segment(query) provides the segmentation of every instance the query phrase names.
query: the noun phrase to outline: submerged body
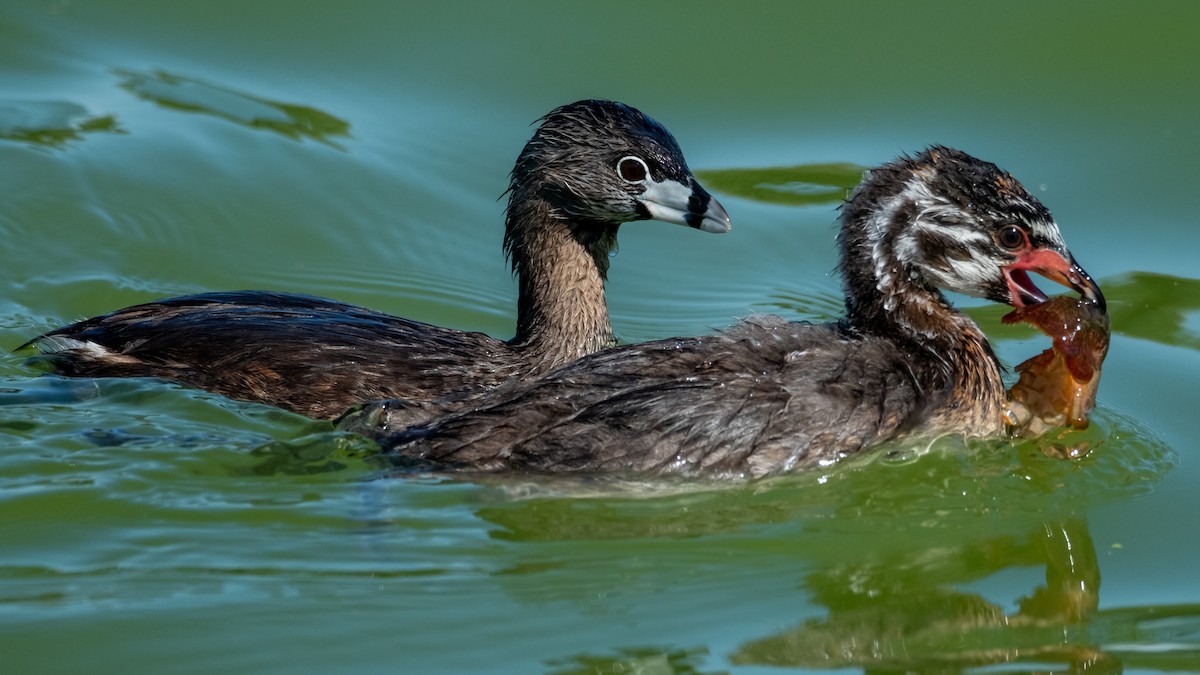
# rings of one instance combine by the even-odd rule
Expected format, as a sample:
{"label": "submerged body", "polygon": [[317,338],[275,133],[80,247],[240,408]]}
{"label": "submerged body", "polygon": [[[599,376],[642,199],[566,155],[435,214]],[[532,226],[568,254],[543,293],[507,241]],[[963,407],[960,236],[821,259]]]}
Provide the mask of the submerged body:
{"label": "submerged body", "polygon": [[907,435],[1001,435],[1007,399],[998,363],[983,333],[970,319],[953,308],[939,289],[956,291],[1022,307],[1047,300],[1027,276],[1032,271],[1079,290],[1091,304],[1104,305],[1098,286],[1073,260],[1049,212],[1007,173],[959,151],[939,146],[870,171],[842,209],[840,269],[846,293],[846,318],[835,324],[790,323],[774,317],[755,318],[717,335],[623,346],[602,351],[528,381],[513,381],[426,424],[383,435],[382,443],[399,464],[424,468],[481,471],[608,471],[756,477],[822,466]]}
{"label": "submerged body", "polygon": [[522,372],[525,363],[507,344],[482,333],[459,331],[414,321],[331,300],[298,294],[249,291],[196,294],[147,303],[74,324],[39,337],[39,347],[50,352],[46,357],[59,374],[75,377],[156,377],[179,382],[241,400],[261,402],[320,418],[334,416],[352,404],[382,396],[437,397],[445,387],[494,386]]}
{"label": "submerged body", "polygon": [[60,328],[31,340],[58,373],[79,377],[159,377],[212,391],[237,399],[266,403],[314,417],[333,417],[355,403],[393,397],[417,402],[493,387],[512,377],[537,374],[614,343],[603,288],[620,224],[652,218],[710,232],[727,232],[730,220],[722,207],[695,181],[672,134],[654,120],[621,103],[588,99],[549,112],[519,156],[511,176],[504,243],[519,284],[517,331],[512,341],[430,325],[331,300],[302,295],[261,291],[205,293],[142,304]]}
{"label": "submerged body", "polygon": [[[848,326],[789,323],[775,317],[759,317],[716,335],[659,341],[604,350],[532,381],[508,383],[466,409],[383,439],[385,447],[429,467],[486,471],[516,469],[538,471],[619,471],[756,477],[820,466],[918,429],[924,432],[968,430],[982,434],[1000,433],[1004,399],[999,367],[981,342],[953,358],[979,358],[970,369],[955,373],[921,347],[858,334]],[[979,385],[982,396],[971,405],[954,406],[958,389],[969,381]]]}

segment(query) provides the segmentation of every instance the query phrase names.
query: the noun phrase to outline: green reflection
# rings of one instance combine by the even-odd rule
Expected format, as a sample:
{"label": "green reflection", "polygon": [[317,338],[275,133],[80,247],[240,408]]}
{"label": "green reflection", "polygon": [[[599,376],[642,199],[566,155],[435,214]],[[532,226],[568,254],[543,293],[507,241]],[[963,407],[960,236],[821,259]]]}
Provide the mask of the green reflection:
{"label": "green reflection", "polygon": [[805,320],[816,322],[834,322],[840,320],[845,314],[845,302],[842,296],[815,292],[801,293],[780,291],[769,295],[767,300],[754,303],[768,311],[780,311],[796,313]]}
{"label": "green reflection", "polygon": [[[807,620],[794,629],[744,644],[730,657],[734,663],[779,666],[832,668],[857,667],[870,671],[961,669],[1008,662],[1062,663],[1075,672],[1122,672],[1124,668],[1193,670],[1200,666],[1200,604],[1113,608],[1099,611],[1100,561],[1085,521],[1071,517],[1034,528],[1024,537],[980,538],[957,547],[872,558],[823,570],[804,580],[815,601],[829,609],[825,618]],[[1011,612],[978,594],[959,591],[952,586],[1011,567],[1044,567],[1044,582],[1016,601],[1017,611]],[[1133,643],[1151,648],[1123,648]]]}
{"label": "green reflection", "polygon": [[1114,331],[1124,335],[1166,344],[1200,350],[1200,335],[1186,326],[1187,314],[1200,310],[1200,280],[1148,272],[1136,271],[1104,283],[1103,288],[1107,298]]}
{"label": "green reflection", "polygon": [[[817,524],[832,513],[849,521],[871,546],[907,545],[910,529],[919,528],[927,539],[933,532],[971,526],[986,517],[994,528],[1022,530],[1069,505],[1080,511],[1142,495],[1154,488],[1178,464],[1178,453],[1141,422],[1102,408],[1096,411],[1087,430],[1066,430],[1019,442],[940,439],[927,447],[886,447],[864,458],[840,463],[823,472],[810,472],[733,486],[726,482],[674,481],[604,477],[541,476],[525,481],[519,477],[479,476],[473,480],[490,486],[505,499],[479,507],[477,515],[497,526],[491,537],[520,542],[638,539],[726,534],[763,524],[802,521],[814,517]],[[1089,446],[1092,452],[1076,462],[1054,458],[1059,446]],[[926,522],[931,512],[940,514],[933,523]]]}
{"label": "green reflection", "polygon": [[[585,480],[514,484],[495,481],[494,486],[522,499],[482,504],[475,513],[495,526],[491,537],[518,544],[528,555],[495,576],[515,596],[533,605],[566,601],[593,610],[597,599],[633,595],[668,584],[685,569],[696,583],[738,583],[773,571],[793,569],[806,599],[798,605],[799,627],[748,641],[727,657],[737,664],[826,668],[860,667],[870,671],[951,669],[1015,662],[1060,663],[1072,668],[1117,671],[1123,666],[1152,667],[1153,658],[1200,665],[1200,607],[1171,605],[1100,610],[1100,559],[1082,515],[1104,503],[1127,501],[1154,488],[1177,464],[1177,454],[1136,421],[1102,410],[1088,430],[1017,443],[942,440],[927,449],[900,448],[865,462],[836,466],[823,475],[801,475],[736,486]],[[1175,642],[1155,657],[1126,653],[1105,643],[1120,634],[1139,635],[1131,643]],[[1049,458],[1056,443],[1092,443],[1093,452],[1079,462]],[[640,663],[628,650],[621,657],[573,657],[575,663],[603,668]],[[1042,581],[1014,588],[1006,571],[1042,568]],[[999,576],[1000,598],[960,588]],[[754,552],[720,564],[724,551]],[[1177,617],[1172,625],[1155,624],[1162,615]],[[661,661],[669,648],[644,655]],[[824,608],[825,616],[811,619],[813,606]]]}
{"label": "green reflection", "polygon": [[0,139],[54,148],[59,148],[73,141],[82,140],[86,134],[99,132],[108,133],[124,133],[113,115],[93,116],[84,106],[64,101],[0,101]]}
{"label": "green reflection", "polygon": [[295,140],[309,138],[339,148],[330,138],[349,137],[350,124],[346,121],[311,107],[274,101],[235,91],[190,78],[157,70],[148,74],[125,71],[116,71],[122,79],[118,86],[142,99],[154,102],[168,109],[212,115],[247,127],[272,131]]}
{"label": "green reflection", "polygon": [[702,649],[691,650],[643,647],[621,649],[616,656],[605,656],[584,654],[562,659],[552,659],[545,662],[550,666],[549,675],[618,675],[638,673],[658,675],[716,675],[719,671],[700,670],[700,666],[708,652]]}
{"label": "green reflection", "polygon": [[309,425],[313,432],[296,438],[272,441],[254,448],[248,455],[254,462],[246,467],[229,467],[231,474],[268,476],[281,475],[309,475],[344,471],[349,468],[361,468],[366,458],[378,453],[378,445],[360,436],[327,430],[329,426],[327,422],[315,422]]}
{"label": "green reflection", "polygon": [[861,180],[865,167],[847,163],[827,163],[768,168],[747,168],[695,171],[697,177],[712,190],[756,201],[791,206],[837,204],[845,198],[848,190],[856,186]]}
{"label": "green reflection", "polygon": [[[1100,283],[1107,300],[1113,333],[1167,345],[1200,350],[1200,333],[1187,325],[1188,314],[1200,311],[1200,280],[1150,272],[1136,271]],[[1026,324],[1003,325],[999,319],[1012,310],[999,304],[965,309],[966,313],[986,328],[988,335],[994,339],[1025,338],[1037,333]],[[1050,286],[1043,284],[1044,290],[1052,290]]]}
{"label": "green reflection", "polygon": [[[1114,634],[1134,627],[1142,632],[1142,644],[1173,640],[1172,656],[1200,665],[1200,642],[1179,640],[1180,624],[1156,631],[1152,625],[1162,611],[1185,619],[1194,633],[1200,626],[1200,606],[1176,606],[1132,613],[1126,610],[1098,611],[1101,573],[1093,540],[1083,519],[1069,518],[1036,527],[1023,537],[982,537],[951,548],[873,557],[819,571],[804,580],[815,601],[828,609],[827,617],[808,620],[796,628],[742,645],[730,658],[737,664],[830,668],[859,667],[869,671],[959,669],[1008,662],[1063,663],[1074,671],[1121,672],[1123,666],[1147,667],[1136,655],[1109,652],[1102,644]],[[1016,601],[1017,611],[1011,612],[977,594],[960,591],[950,586],[1012,567],[1043,566],[1046,581]]]}

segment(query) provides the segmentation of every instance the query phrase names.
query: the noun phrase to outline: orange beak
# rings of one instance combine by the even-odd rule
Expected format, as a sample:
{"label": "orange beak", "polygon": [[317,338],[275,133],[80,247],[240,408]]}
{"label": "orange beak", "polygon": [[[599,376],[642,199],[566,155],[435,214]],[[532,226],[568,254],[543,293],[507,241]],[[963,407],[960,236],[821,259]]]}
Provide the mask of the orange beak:
{"label": "orange beak", "polygon": [[1096,305],[1102,311],[1106,311],[1106,303],[1100,288],[1085,270],[1077,264],[1069,253],[1065,255],[1050,249],[1030,249],[1022,254],[1015,262],[1002,269],[1010,292],[1011,305],[1018,308],[1047,301],[1047,297],[1031,280],[1028,273],[1034,272],[1060,284],[1071,288],[1079,292],[1081,296]]}

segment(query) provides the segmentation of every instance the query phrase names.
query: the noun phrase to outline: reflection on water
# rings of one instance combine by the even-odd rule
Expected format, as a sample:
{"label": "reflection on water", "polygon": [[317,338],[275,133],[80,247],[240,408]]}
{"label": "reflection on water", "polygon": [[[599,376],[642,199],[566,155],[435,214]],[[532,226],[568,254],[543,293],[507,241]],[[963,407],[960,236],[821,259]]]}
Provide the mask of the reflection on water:
{"label": "reflection on water", "polygon": [[73,141],[83,140],[85,134],[101,132],[106,133],[124,133],[113,115],[94,115],[81,105],[64,101],[24,101],[0,100],[0,139],[54,148],[62,147]]}
{"label": "reflection on water", "polygon": [[756,303],[756,306],[760,306],[776,312],[782,311],[794,313],[808,321],[817,322],[832,322],[840,320],[845,314],[845,301],[843,296],[813,291],[804,294],[792,292],[776,292],[769,295],[767,300]]}
{"label": "reflection on water", "polygon": [[[155,71],[148,74],[117,70],[120,81],[118,86],[140,98],[174,110],[212,115],[247,127],[272,131],[295,140],[308,138],[339,148],[333,139],[350,137],[350,123],[312,107],[269,100],[163,71]],[[83,139],[87,133],[126,133],[114,115],[95,115],[82,105],[66,101],[40,101],[0,100],[0,139],[55,148]]]}
{"label": "reflection on water", "polygon": [[120,87],[140,98],[174,110],[206,114],[252,128],[273,131],[295,140],[309,138],[341,149],[332,139],[340,137],[349,137],[350,124],[344,120],[311,107],[274,101],[235,91],[190,78],[157,70],[148,74],[124,71],[116,72],[121,78]]}
{"label": "reflection on water", "polygon": [[858,185],[866,168],[844,162],[825,164],[809,164],[786,167],[760,168],[745,168],[697,171],[696,176],[712,190],[762,202],[790,206],[803,206],[836,204],[845,199],[848,190]]}
{"label": "reflection on water", "polygon": [[1196,350],[1200,350],[1200,335],[1187,324],[1188,313],[1200,310],[1200,280],[1149,272],[1136,271],[1103,284],[1114,332],[1128,336]]}
{"label": "reflection on water", "polygon": [[[589,608],[597,596],[611,598],[654,587],[657,575],[672,576],[687,568],[694,577],[717,564],[705,542],[746,535],[758,540],[768,526],[784,581],[771,584],[785,589],[792,569],[806,597],[796,610],[802,620],[797,628],[745,642],[726,658],[738,664],[823,668],[857,667],[872,671],[950,669],[1013,662],[1060,663],[1075,669],[1119,670],[1123,664],[1151,668],[1155,657],[1200,665],[1200,608],[1188,605],[1100,610],[1100,561],[1083,514],[1102,503],[1126,501],[1151,489],[1177,464],[1177,454],[1137,422],[1103,410],[1088,432],[1103,440],[1086,459],[1071,462],[1046,457],[1046,447],[1064,439],[1003,443],[966,443],[948,439],[917,458],[902,452],[821,475],[796,476],[733,487],[588,481],[542,484],[540,496],[530,485],[495,484],[495,494],[522,498],[479,505],[475,514],[495,526],[492,539],[532,544],[531,557],[497,574],[515,596],[535,605],[565,601]],[[613,657],[589,653],[551,664],[551,673],[608,672],[653,662],[663,672],[699,672],[693,659],[673,663],[668,657],[705,651],[631,648]],[[675,542],[677,560],[658,551],[656,565],[644,566],[611,550],[640,551],[656,546],[655,540]],[[585,546],[604,541],[615,543],[594,549],[599,559],[572,548],[572,562],[551,562],[556,542]],[[707,583],[741,584],[751,571],[731,561]],[[1009,584],[1007,571],[1041,567],[1041,581],[1031,586]],[[1131,642],[1161,646],[1162,652],[1153,658],[1121,650],[1122,634]],[[985,594],[960,587],[980,583],[1007,590]],[[824,608],[824,616],[811,619],[813,606]],[[1170,624],[1155,623],[1165,614],[1175,618]]]}
{"label": "reflection on water", "polygon": [[[1189,324],[1189,316],[1200,309],[1200,280],[1151,272],[1135,271],[1101,283],[1107,300],[1113,333],[1172,346],[1200,350],[1200,334],[1194,324]],[[1000,318],[1012,309],[1000,305],[989,305],[965,309],[966,313],[979,323],[986,324],[988,334],[995,339],[1018,338],[1034,335],[1036,330],[1024,324],[1002,324]]]}
{"label": "reflection on water", "polygon": [[546,661],[549,675],[601,675],[629,673],[652,675],[701,675],[728,671],[700,670],[700,666],[707,656],[707,650],[661,649],[643,647],[622,649],[616,656],[605,656],[582,654],[563,659],[551,659]]}
{"label": "reflection on water", "polygon": [[[809,620],[791,630],[744,644],[731,657],[736,664],[832,668],[857,667],[872,671],[950,669],[1014,662],[1061,663],[1074,671],[1121,672],[1123,667],[1156,668],[1171,665],[1200,666],[1200,605],[1186,605],[1098,610],[1101,573],[1093,540],[1083,519],[1070,518],[1036,527],[1023,538],[980,538],[953,549],[913,552],[842,565],[810,575],[804,582],[816,601],[828,609],[827,617]],[[1017,600],[1014,613],[978,594],[959,591],[947,584],[967,582],[967,577],[1034,565],[1045,568],[1045,582]],[[1138,635],[1139,651],[1122,649],[1123,637]],[[1165,615],[1175,619],[1168,624],[1160,621]]]}
{"label": "reflection on water", "polygon": [[[764,523],[802,521],[812,518],[807,536],[832,514],[851,523],[877,546],[879,533],[894,531],[898,525],[918,527],[931,533],[975,526],[979,518],[989,518],[998,529],[1011,522],[1021,532],[1067,504],[1080,511],[1146,494],[1178,464],[1178,453],[1141,422],[1104,408],[1098,408],[1086,430],[1071,430],[1023,441],[985,441],[946,437],[922,447],[899,446],[827,469],[731,486],[727,482],[673,481],[591,476],[540,476],[527,480],[503,476],[477,476],[475,481],[489,486],[498,499],[477,509],[477,516],[499,527],[490,536],[518,542],[613,540],[726,534]],[[1056,447],[1063,445],[1088,445],[1092,452],[1077,461],[1054,458]],[[930,513],[938,513],[937,520],[926,521]]]}
{"label": "reflection on water", "polygon": [[[1065,662],[1076,668],[1111,660],[1071,629],[1091,618],[1098,605],[1100,573],[1092,540],[1083,521],[1072,519],[1039,527],[1024,537],[979,538],[957,547],[874,557],[823,569],[810,575],[803,581],[816,603],[828,609],[827,617],[807,621],[797,628],[744,644],[731,657],[735,663],[803,667],[859,667],[872,670],[958,668],[1019,660]],[[1009,567],[1044,566],[1046,583],[1017,601],[1019,611],[1007,614],[999,603],[950,587]]]}
{"label": "reflection on water", "polygon": [[313,422],[310,426],[313,432],[299,437],[272,441],[257,447],[250,452],[250,465],[246,467],[229,467],[232,474],[272,476],[277,475],[310,475],[343,471],[352,466],[359,467],[363,461],[378,453],[378,445],[358,435],[329,431],[330,424],[326,422]]}

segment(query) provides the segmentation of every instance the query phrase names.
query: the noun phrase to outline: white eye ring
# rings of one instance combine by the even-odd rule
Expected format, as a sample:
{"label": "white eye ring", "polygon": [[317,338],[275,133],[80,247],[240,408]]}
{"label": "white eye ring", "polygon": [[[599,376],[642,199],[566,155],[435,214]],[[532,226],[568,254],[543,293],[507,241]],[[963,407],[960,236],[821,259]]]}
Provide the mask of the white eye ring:
{"label": "white eye ring", "polygon": [[619,177],[624,181],[631,184],[636,184],[643,183],[650,175],[649,169],[645,161],[638,157],[634,156],[625,156],[618,160],[616,167],[616,171]]}

